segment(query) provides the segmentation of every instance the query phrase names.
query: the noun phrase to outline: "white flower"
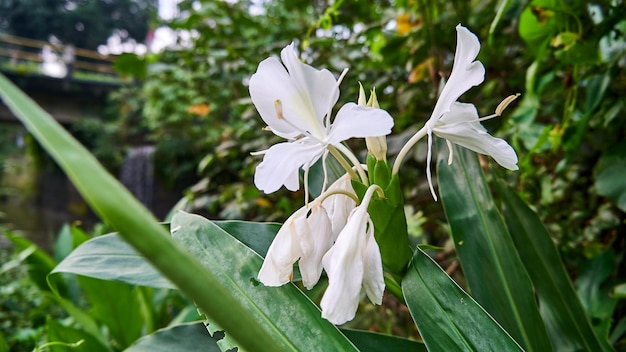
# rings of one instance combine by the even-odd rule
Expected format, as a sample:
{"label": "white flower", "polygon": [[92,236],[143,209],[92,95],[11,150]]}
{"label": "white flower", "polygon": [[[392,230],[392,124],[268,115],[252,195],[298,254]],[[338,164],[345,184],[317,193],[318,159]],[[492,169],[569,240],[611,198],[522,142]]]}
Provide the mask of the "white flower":
{"label": "white flower", "polygon": [[290,141],[271,146],[265,153],[263,160],[257,167],[254,180],[257,187],[266,193],[272,193],[284,185],[288,189],[294,191],[299,188],[299,180],[298,171],[300,167],[307,168],[319,159],[329,145],[336,145],[350,138],[388,135],[393,125],[393,118],[383,110],[360,106],[353,103],[346,103],[338,112],[332,124],[329,115],[339,96],[339,83],[330,71],[316,69],[299,61],[293,43],[284,48],[281,53],[282,64],[278,59],[271,57],[261,62],[256,72],[250,79],[250,93],[252,101],[264,121],[275,134]]}
{"label": "white flower", "polygon": [[452,71],[449,79],[442,90],[440,96],[426,125],[428,134],[427,177],[433,198],[437,199],[432,183],[432,179],[430,169],[432,141],[432,133],[447,140],[448,144],[454,143],[479,153],[492,156],[501,166],[511,170],[518,170],[516,152],[504,140],[490,136],[480,123],[476,109],[472,104],[457,103],[457,99],[472,87],[478,85],[484,81],[485,70],[480,61],[475,60],[480,49],[479,39],[465,27],[460,25],[456,27],[457,33],[457,46]]}
{"label": "white flower", "polygon": [[329,281],[329,285],[321,301],[322,317],[337,325],[342,324],[354,318],[359,303],[360,293],[362,287],[371,301],[376,304],[381,304],[385,286],[384,282],[381,257],[378,245],[373,235],[374,228],[367,210],[368,201],[353,210],[344,229],[340,233],[335,243],[322,259]]}
{"label": "white flower", "polygon": [[293,264],[300,259],[299,265],[303,283],[310,290],[318,281],[322,272],[322,257],[333,244],[334,238],[331,223],[325,209],[317,202],[308,207],[302,207],[288,218],[278,232],[269,248],[266,256],[257,278],[266,286],[280,286],[289,282],[293,275]]}

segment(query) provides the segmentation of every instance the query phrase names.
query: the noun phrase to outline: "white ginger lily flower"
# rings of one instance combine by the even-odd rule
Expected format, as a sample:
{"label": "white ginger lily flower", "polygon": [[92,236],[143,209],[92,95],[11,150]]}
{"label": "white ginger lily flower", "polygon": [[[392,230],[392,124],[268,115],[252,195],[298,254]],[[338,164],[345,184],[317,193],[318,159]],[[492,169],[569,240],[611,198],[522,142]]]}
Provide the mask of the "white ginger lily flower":
{"label": "white ginger lily flower", "polygon": [[308,168],[325,152],[328,146],[336,145],[350,138],[388,135],[393,125],[393,118],[384,110],[360,106],[353,103],[347,103],[339,110],[332,124],[329,115],[339,96],[339,82],[329,70],[318,70],[298,60],[293,42],[281,51],[282,64],[277,58],[271,57],[261,62],[255,74],[251,76],[249,89],[252,101],[264,121],[273,133],[289,140],[272,146],[266,151],[263,160],[257,167],[254,180],[256,187],[267,193],[271,193],[283,186],[292,191],[299,190],[299,178],[298,171],[300,167]]}
{"label": "white ginger lily flower", "polygon": [[[359,302],[361,287],[365,290],[366,295],[374,304],[381,304],[385,286],[382,265],[382,261],[378,245],[373,235],[374,229],[373,224],[367,211],[369,200],[364,199],[363,203],[352,211],[345,227],[341,232],[332,248],[325,254],[322,261],[329,280],[329,285],[321,301],[322,317],[337,325],[342,324],[354,318]],[[367,194],[364,198],[368,198]]]}
{"label": "white ginger lily flower", "polygon": [[[430,168],[432,153],[432,133],[447,140],[448,145],[455,143],[478,153],[489,155],[502,166],[511,170],[517,170],[517,156],[514,150],[506,141],[491,136],[481,124],[475,107],[471,104],[457,102],[458,98],[469,89],[483,82],[485,73],[485,69],[480,61],[475,60],[480,49],[480,43],[477,37],[466,28],[457,24],[457,46],[452,71],[449,79],[442,90],[431,116],[426,125],[428,135],[427,176],[431,192],[435,200],[437,199],[433,186]],[[452,162],[452,153],[448,161]]]}
{"label": "white ginger lily flower", "polygon": [[309,290],[318,282],[322,272],[322,257],[333,244],[334,238],[331,224],[327,212],[317,201],[309,207],[302,207],[288,218],[281,228],[270,246],[257,278],[266,286],[280,286],[291,281],[293,274],[293,265],[299,259],[299,266],[303,283]]}

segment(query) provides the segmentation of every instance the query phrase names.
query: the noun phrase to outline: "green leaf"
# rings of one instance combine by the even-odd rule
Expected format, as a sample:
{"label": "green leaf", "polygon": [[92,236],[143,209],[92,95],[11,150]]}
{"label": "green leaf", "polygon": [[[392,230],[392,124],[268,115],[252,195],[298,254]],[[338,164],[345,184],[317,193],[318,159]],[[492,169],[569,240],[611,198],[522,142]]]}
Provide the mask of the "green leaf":
{"label": "green leaf", "polygon": [[213,338],[206,329],[203,323],[198,322],[183,324],[161,329],[149,335],[142,337],[123,352],[168,352],[175,351],[198,352],[219,352],[221,351],[217,344],[217,338]]}
{"label": "green leaf", "polygon": [[128,346],[142,335],[142,331],[144,327],[144,321],[148,320],[142,315],[140,297],[136,288],[125,283],[113,281],[108,281],[86,277],[79,277],[80,286],[90,302],[89,315],[105,326],[111,337],[119,347],[124,348]]}
{"label": "green leaf", "polygon": [[513,240],[526,269],[530,276],[536,291],[539,301],[540,311],[546,326],[549,336],[556,351],[574,351],[578,350],[593,351],[600,351],[602,348],[590,325],[589,320],[574,289],[556,248],[549,234],[539,218],[516,193],[500,181],[496,183],[498,192],[504,204],[504,215]]}
{"label": "green leaf", "polygon": [[533,287],[502,218],[495,204],[485,180],[476,154],[468,150],[454,145],[454,162],[448,166],[446,154],[440,152],[438,163],[438,179],[441,198],[461,265],[473,297],[528,351],[551,351],[552,347],[537,307]]}
{"label": "green leaf", "polygon": [[[280,287],[266,287],[256,280],[263,259],[211,221],[196,215],[179,212],[172,219],[171,228],[173,238],[181,244],[207,268],[211,269],[220,280],[227,283],[228,289],[238,299],[238,303],[254,316],[254,320],[263,321],[263,332],[274,337],[276,342],[286,349],[314,351],[346,351],[356,349],[335,326],[322,318],[319,309],[301,292],[292,284],[287,284]],[[233,337],[232,332],[218,323],[220,329],[224,329],[228,337]],[[298,318],[298,323],[294,325],[294,316]]]}
{"label": "green leaf", "polygon": [[593,258],[582,267],[575,283],[576,290],[587,313],[591,319],[592,325],[600,342],[604,344],[604,350],[608,352],[612,350],[607,341],[609,335],[613,317],[617,302],[615,298],[611,296],[612,285],[605,285],[617,265],[617,258],[613,250],[608,250]]}
{"label": "green leaf", "polygon": [[424,352],[428,351],[423,343],[395,336],[367,331],[350,329],[341,329],[342,333],[361,351],[374,352],[405,352],[403,351]]}
{"label": "green leaf", "polygon": [[0,96],[9,108],[47,152],[51,155],[68,176],[86,201],[101,218],[115,229],[140,253],[213,319],[235,336],[241,345],[250,350],[265,350],[279,351],[293,348],[278,341],[273,334],[269,334],[265,327],[265,320],[260,316],[249,311],[239,303],[239,299],[229,288],[229,283],[204,266],[196,259],[188,255],[170,236],[147,209],[138,201],[111,175],[99,164],[97,160],[49,115],[4,76],[0,74]]}
{"label": "green leaf", "polygon": [[623,141],[607,150],[600,158],[594,169],[595,184],[598,194],[608,197],[623,211],[626,212],[626,177],[623,176],[626,175],[626,141]]}
{"label": "green leaf", "polygon": [[49,352],[110,352],[111,350],[108,346],[102,345],[100,341],[85,331],[71,327],[65,326],[55,319],[49,318],[47,322],[47,343],[57,343],[74,344],[82,340],[82,343],[75,347],[71,347],[61,344],[52,344],[49,348]]}
{"label": "green leaf", "polygon": [[[30,279],[41,289],[45,291],[49,290],[46,280],[46,276],[54,267],[56,263],[52,257],[41,249],[31,241],[25,238],[15,234],[10,231],[3,232],[19,252],[28,249],[32,251],[25,260],[28,266],[27,269]],[[59,287],[62,292],[66,291],[65,283],[59,280]]]}
{"label": "green leaf", "polygon": [[117,234],[109,234],[94,238],[84,243],[77,248],[52,270],[48,278],[51,286],[55,289],[59,275],[56,273],[68,273],[106,280],[114,280],[136,285],[163,288],[177,288],[160,273],[141,255]]}
{"label": "green leaf", "polygon": [[506,332],[473,298],[466,293],[425,253],[419,247],[402,282],[402,288],[409,309],[428,350],[432,352],[465,351],[522,351],[521,347]]}

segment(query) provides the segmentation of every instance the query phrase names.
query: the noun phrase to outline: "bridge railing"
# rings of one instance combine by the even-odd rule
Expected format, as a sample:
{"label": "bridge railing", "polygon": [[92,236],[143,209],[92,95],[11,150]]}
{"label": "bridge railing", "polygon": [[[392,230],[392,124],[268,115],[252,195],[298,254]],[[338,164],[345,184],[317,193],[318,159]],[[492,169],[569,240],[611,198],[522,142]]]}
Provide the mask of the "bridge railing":
{"label": "bridge railing", "polygon": [[98,81],[120,81],[113,68],[114,56],[103,55],[95,51],[74,47],[70,45],[63,45],[5,34],[0,34],[0,70],[5,70],[28,74],[39,74],[62,79]]}

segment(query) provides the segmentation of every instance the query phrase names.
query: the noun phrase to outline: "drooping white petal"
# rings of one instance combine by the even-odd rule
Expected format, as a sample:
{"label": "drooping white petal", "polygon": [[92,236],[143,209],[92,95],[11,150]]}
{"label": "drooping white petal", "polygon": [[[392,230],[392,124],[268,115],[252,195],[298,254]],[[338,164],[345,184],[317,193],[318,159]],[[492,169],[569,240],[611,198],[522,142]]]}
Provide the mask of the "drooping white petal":
{"label": "drooping white petal", "polygon": [[336,144],[351,138],[358,138],[384,136],[390,134],[394,123],[393,118],[385,110],[357,105],[353,103],[347,103],[338,111],[329,133],[327,142],[331,144]]}
{"label": "drooping white petal", "polygon": [[308,97],[317,118],[316,124],[322,126],[324,117],[336,103],[339,97],[338,83],[333,74],[326,69],[318,70],[300,61],[297,56],[294,42],[286,47],[281,52],[281,58],[294,82],[301,94]]}
{"label": "drooping white petal", "polygon": [[458,103],[452,104],[452,109],[439,120],[433,129],[433,132],[440,137],[478,153],[491,156],[500,165],[510,170],[518,170],[517,166],[518,158],[513,148],[504,140],[491,136],[478,120],[478,114],[476,109],[473,104]]}
{"label": "drooping white petal", "polygon": [[300,239],[297,233],[302,230],[297,227],[301,226],[296,220],[307,215],[305,211],[301,209],[288,218],[278,232],[269,248],[262,266],[257,277],[265,286],[280,286],[290,281],[293,273],[293,265],[302,255],[300,243]]}
{"label": "drooping white petal", "polygon": [[[334,234],[333,240],[335,240],[346,224],[349,216],[352,211],[356,206],[356,204],[354,200],[348,196],[341,194],[335,194],[325,199],[322,203],[324,207],[329,215],[332,225],[333,234]],[[345,174],[335,181],[329,188],[327,192],[331,193],[340,190],[353,194],[356,196],[351,184],[351,179],[349,174]]]}
{"label": "drooping white petal", "polygon": [[475,60],[480,49],[480,43],[477,37],[466,28],[458,24],[456,28],[457,34],[457,44],[454,62],[452,71],[448,80],[442,91],[431,116],[428,122],[431,126],[444,114],[448,111],[453,103],[464,93],[472,87],[480,84],[484,80],[485,70],[483,64]]}
{"label": "drooping white petal", "polygon": [[303,284],[307,289],[311,289],[318,282],[322,272],[322,259],[324,255],[332,245],[334,240],[331,223],[328,215],[325,209],[317,202],[309,209],[308,216],[302,217],[295,221],[301,224],[297,227],[303,231],[298,232],[302,254],[299,264]]}
{"label": "drooping white petal", "polygon": [[268,194],[277,191],[283,184],[288,190],[295,191],[299,189],[299,184],[298,171],[301,166],[307,163],[313,164],[323,153],[325,146],[305,138],[304,138],[295,142],[286,142],[275,144],[267,150],[262,161],[257,167],[255,172],[254,181],[258,189]]}
{"label": "drooping white petal", "polygon": [[[353,210],[345,227],[339,235],[336,242],[323,258],[323,264],[329,278],[329,285],[321,301],[322,316],[334,324],[342,324],[354,318],[359,302],[360,291],[364,280],[365,270],[370,274],[377,272],[370,268],[365,268],[366,263],[370,258],[366,258],[368,251],[368,241],[375,241],[370,232],[367,231],[370,220],[366,206],[360,206]],[[368,289],[377,302],[378,292],[373,280],[371,280]],[[366,265],[373,264],[373,260]],[[382,262],[380,271],[382,275]]]}
{"label": "drooping white petal", "polygon": [[382,300],[385,287],[382,265],[382,260],[379,247],[373,235],[373,223],[368,227],[367,244],[364,256],[364,272],[363,287],[368,297],[372,303],[379,305],[382,304]]}

